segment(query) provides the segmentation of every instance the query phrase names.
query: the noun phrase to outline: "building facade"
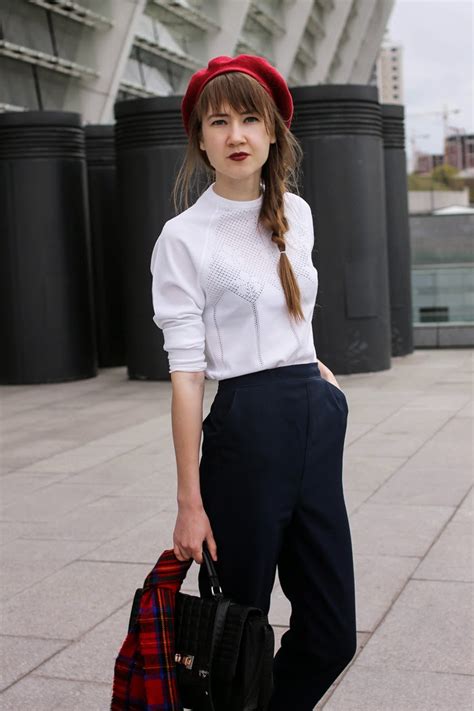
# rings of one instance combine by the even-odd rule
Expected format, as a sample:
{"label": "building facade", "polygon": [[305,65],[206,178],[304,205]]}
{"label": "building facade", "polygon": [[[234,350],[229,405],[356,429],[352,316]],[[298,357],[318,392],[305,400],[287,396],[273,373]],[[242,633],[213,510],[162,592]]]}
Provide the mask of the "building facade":
{"label": "building facade", "polygon": [[371,81],[371,83],[377,85],[379,93],[379,99],[381,103],[396,104],[404,104],[402,49],[401,45],[395,44],[385,39],[378,53],[374,66]]}
{"label": "building facade", "polygon": [[448,136],[445,141],[445,149],[444,154],[438,154],[416,153],[414,173],[429,175],[433,169],[439,165],[446,164],[453,166],[459,171],[468,171],[474,168],[474,134],[466,134],[459,131],[458,133]]}
{"label": "building facade", "polygon": [[413,172],[422,175],[429,175],[435,167],[444,164],[445,158],[443,154],[416,153],[415,160],[415,166]]}
{"label": "building facade", "polygon": [[459,171],[466,170],[474,167],[474,134],[467,134],[459,132],[453,135],[448,136],[445,142],[445,162],[454,167]]}
{"label": "building facade", "polygon": [[209,58],[219,55],[258,54],[267,58],[286,78],[290,86],[330,83],[368,83],[394,0],[238,0],[77,0],[0,0],[0,110],[47,109],[76,111],[82,114],[85,123],[113,122],[113,106],[116,100],[146,96],[182,94],[192,73],[207,64]]}

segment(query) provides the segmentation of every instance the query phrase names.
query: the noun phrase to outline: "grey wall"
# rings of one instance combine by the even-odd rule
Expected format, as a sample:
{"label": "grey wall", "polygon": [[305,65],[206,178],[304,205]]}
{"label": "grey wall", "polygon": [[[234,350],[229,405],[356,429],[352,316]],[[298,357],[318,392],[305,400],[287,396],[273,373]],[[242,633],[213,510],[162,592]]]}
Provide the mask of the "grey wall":
{"label": "grey wall", "polygon": [[439,215],[409,216],[412,257],[412,265],[425,264],[474,263],[474,213],[464,215]]}

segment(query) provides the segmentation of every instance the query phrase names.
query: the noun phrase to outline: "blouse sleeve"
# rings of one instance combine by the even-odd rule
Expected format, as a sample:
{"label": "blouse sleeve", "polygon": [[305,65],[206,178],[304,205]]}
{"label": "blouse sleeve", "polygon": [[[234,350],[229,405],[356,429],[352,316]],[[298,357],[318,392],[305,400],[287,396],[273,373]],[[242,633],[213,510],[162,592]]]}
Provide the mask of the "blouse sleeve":
{"label": "blouse sleeve", "polygon": [[315,240],[312,210],[307,201],[299,195],[287,191],[286,195],[287,201],[286,205],[289,209],[289,213],[295,221],[299,228],[302,228],[304,232],[304,243],[306,248],[313,249]]}
{"label": "blouse sleeve", "polygon": [[312,210],[309,204],[303,199],[304,215],[304,220],[308,230],[311,250],[313,249],[315,240],[314,229],[313,217]]}
{"label": "blouse sleeve", "polygon": [[205,329],[202,315],[205,304],[205,295],[200,285],[198,269],[186,243],[165,224],[152,252],[150,268],[152,276],[152,297],[154,314],[153,320],[163,332],[164,340],[163,349],[168,353],[169,371],[201,371],[207,368],[205,357]]}

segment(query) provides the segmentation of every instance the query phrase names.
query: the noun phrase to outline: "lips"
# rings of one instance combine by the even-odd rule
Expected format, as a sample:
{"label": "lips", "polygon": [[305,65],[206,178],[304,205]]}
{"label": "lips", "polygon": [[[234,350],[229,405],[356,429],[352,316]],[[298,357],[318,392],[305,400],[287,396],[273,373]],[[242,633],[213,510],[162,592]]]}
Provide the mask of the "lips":
{"label": "lips", "polygon": [[229,156],[232,160],[242,160],[246,158],[249,154],[240,152],[242,153],[235,153]]}

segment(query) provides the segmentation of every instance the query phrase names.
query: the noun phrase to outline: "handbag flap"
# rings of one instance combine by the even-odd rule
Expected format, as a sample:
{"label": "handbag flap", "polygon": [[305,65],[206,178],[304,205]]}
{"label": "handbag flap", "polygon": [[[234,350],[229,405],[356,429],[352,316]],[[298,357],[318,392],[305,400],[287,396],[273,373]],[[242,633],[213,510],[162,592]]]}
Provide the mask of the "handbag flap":
{"label": "handbag flap", "polygon": [[176,617],[175,630],[175,651],[185,656],[189,655],[193,656],[192,668],[209,671],[209,658],[216,611],[216,604],[214,600],[206,598],[200,598],[190,594],[178,592],[176,596],[176,602],[175,613]]}
{"label": "handbag flap", "polygon": [[[175,648],[177,652],[183,655],[193,655],[193,669],[209,670],[209,657],[216,611],[218,602],[211,598],[203,598],[184,593],[178,592],[176,596],[176,631]],[[262,611],[258,608],[246,606],[231,602],[227,612],[222,636],[215,650],[212,674],[223,680],[231,681],[235,676],[244,628],[249,615],[263,617]]]}
{"label": "handbag flap", "polygon": [[229,681],[235,677],[245,624],[250,616],[262,617],[262,611],[256,608],[241,605],[237,603],[231,603],[228,611],[221,641],[217,648],[214,659],[213,671],[216,676],[222,679]]}

